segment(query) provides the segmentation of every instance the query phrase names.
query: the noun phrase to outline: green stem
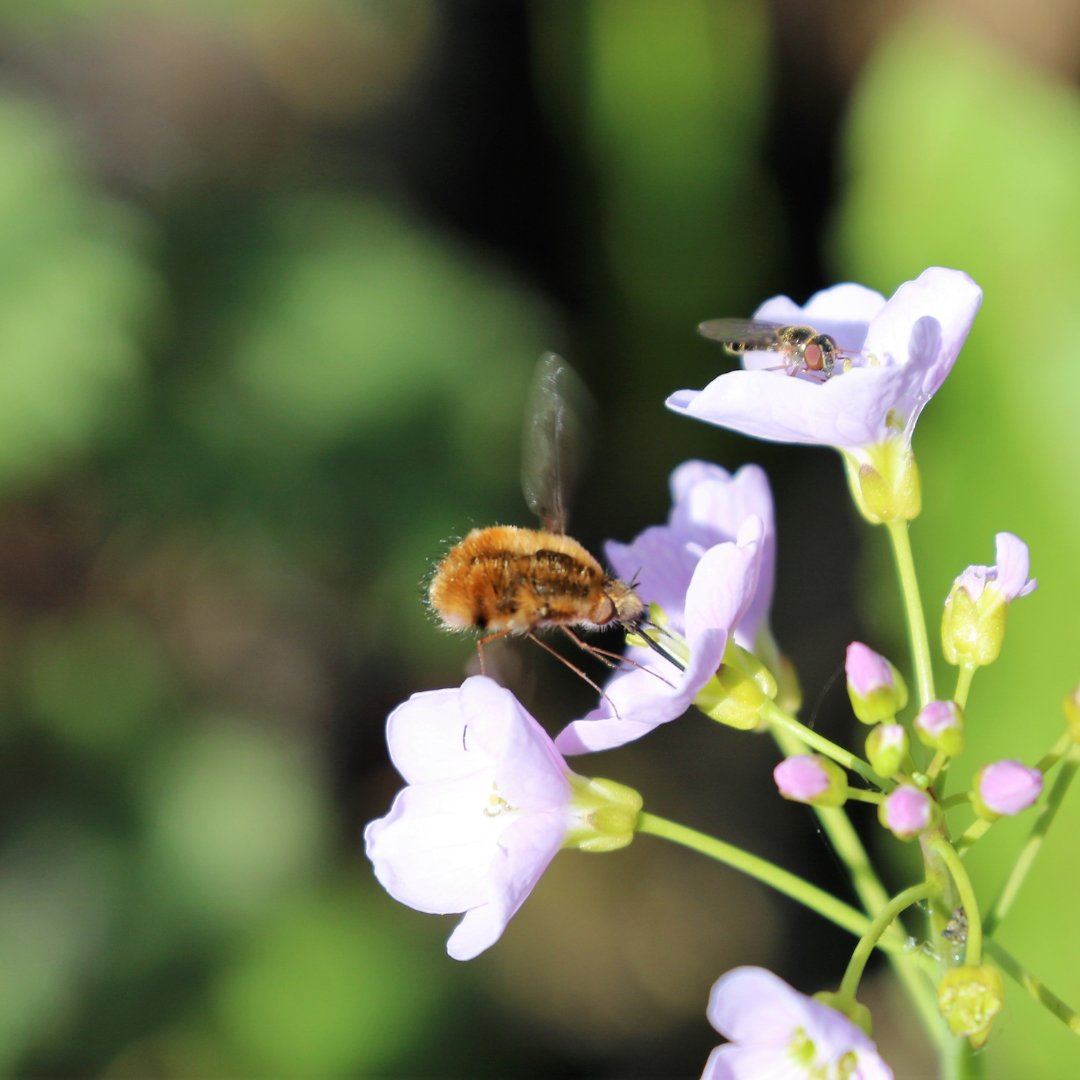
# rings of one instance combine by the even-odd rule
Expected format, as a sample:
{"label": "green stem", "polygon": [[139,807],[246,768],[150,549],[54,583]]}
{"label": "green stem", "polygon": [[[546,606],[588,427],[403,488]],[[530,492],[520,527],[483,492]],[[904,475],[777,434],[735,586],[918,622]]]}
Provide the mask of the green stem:
{"label": "green stem", "polygon": [[801,745],[794,750],[785,748],[784,752],[788,756],[798,755],[806,748],[814,749],[849,770],[855,772],[872,785],[880,789],[891,790],[895,785],[878,775],[867,762],[808,727],[770,701],[762,708],[762,717],[771,727],[778,742],[783,746],[780,736],[781,730],[798,740]]}
{"label": "green stem", "polygon": [[965,955],[965,964],[978,966],[981,962],[983,930],[982,922],[974,889],[960,856],[949,841],[943,837],[937,837],[930,841],[929,846],[946,867],[955,885],[958,897],[967,921],[967,931]]}
{"label": "green stem", "polygon": [[1063,1023],[1075,1034],[1080,1035],[1080,1015],[1055,994],[1043,985],[1041,981],[1029,972],[1006,950],[998,942],[987,940],[986,950],[1006,973],[1010,975],[1019,985]]}
{"label": "green stem", "polygon": [[935,699],[932,663],[926,626],[910,541],[909,528],[907,521],[886,522],[899,577],[902,598],[906,615],[918,690],[920,707]]}
{"label": "green stem", "polygon": [[1037,856],[1048,831],[1080,764],[1080,746],[1073,744],[1024,845],[1005,883],[990,909],[985,921],[985,932],[989,936],[1006,916]]}
{"label": "green stem", "polygon": [[927,881],[912,886],[895,896],[873,919],[868,930],[859,941],[848,964],[839,989],[840,994],[854,1001],[866,963],[882,936],[902,911],[929,896],[933,891],[933,886]]}
{"label": "green stem", "polygon": [[[636,831],[663,838],[708,856],[763,883],[823,916],[854,935],[861,937],[866,934],[871,924],[867,916],[794,874],[768,861],[704,833],[646,812],[640,812]],[[882,950],[903,953],[903,941],[897,936],[881,942]]]}
{"label": "green stem", "polygon": [[954,692],[953,699],[962,709],[966,709],[967,702],[974,675],[978,667],[972,664],[962,664],[958,669],[957,684]]}

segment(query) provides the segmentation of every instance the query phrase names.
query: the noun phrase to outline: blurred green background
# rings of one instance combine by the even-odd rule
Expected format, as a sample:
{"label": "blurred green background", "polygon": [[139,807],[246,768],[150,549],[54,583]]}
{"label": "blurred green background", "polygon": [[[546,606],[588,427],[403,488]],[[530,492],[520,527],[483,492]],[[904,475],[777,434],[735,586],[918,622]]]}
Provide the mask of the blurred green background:
{"label": "blurred green background", "polygon": [[[446,958],[450,922],[400,908],[377,887],[361,847],[362,824],[385,811],[400,782],[384,758],[383,719],[411,691],[457,684],[473,649],[435,630],[421,603],[423,577],[451,537],[492,521],[529,523],[517,481],[521,407],[535,358],[551,347],[574,362],[599,402],[594,450],[574,506],[572,532],[595,550],[664,517],[667,473],[686,457],[765,464],[776,488],[780,536],[775,632],[802,675],[809,718],[838,739],[851,736],[839,672],[845,643],[859,636],[908,664],[884,539],[853,519],[835,454],[752,443],[665,413],[666,393],[705,384],[728,360],[693,332],[701,318],[747,314],[764,298],[856,279],[888,293],[933,263],[965,269],[985,288],[985,304],[955,372],[923,417],[917,437],[927,507],[913,534],[932,624],[953,575],[993,558],[993,532],[1009,528],[1029,541],[1040,590],[1016,609],[1002,661],[975,681],[967,772],[992,755],[1036,760],[1060,731],[1059,699],[1077,682],[1080,270],[1080,15],[1074,5],[1037,0],[1020,8],[981,0],[939,5],[933,18],[908,6],[738,0],[459,0],[5,3],[0,6],[0,797],[0,1074],[130,1077],[697,1076],[715,1039],[702,1015],[712,980],[737,963],[766,964],[809,991],[836,982],[845,964],[845,936],[729,872],[647,838],[605,859],[560,856],[495,949],[467,965]],[[651,810],[722,835],[849,894],[809,815],[771,795],[769,744],[690,718],[578,769],[637,785]],[[1074,793],[999,939],[1078,1006],[1075,842],[1080,800]],[[1076,1039],[1013,986],[990,1047],[992,1077],[1069,1075],[1080,1055]],[[552,731],[586,707],[589,690],[534,647],[493,646],[503,676]],[[880,1044],[900,1076],[932,1075],[906,1009],[880,967],[866,985]],[[970,859],[982,895],[992,898],[1027,825],[1004,822]]]}

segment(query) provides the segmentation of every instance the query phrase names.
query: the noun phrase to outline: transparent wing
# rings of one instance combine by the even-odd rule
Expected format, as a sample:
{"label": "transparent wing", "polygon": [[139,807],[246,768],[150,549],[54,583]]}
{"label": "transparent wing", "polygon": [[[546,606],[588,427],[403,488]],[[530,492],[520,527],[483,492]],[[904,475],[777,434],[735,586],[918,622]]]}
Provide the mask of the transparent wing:
{"label": "transparent wing", "polygon": [[783,340],[780,334],[787,324],[764,321],[725,318],[705,321],[698,325],[698,331],[703,337],[718,341],[730,348],[749,349],[774,349],[783,347]]}
{"label": "transparent wing", "polygon": [[565,531],[569,495],[579,475],[584,453],[586,418],[592,410],[592,402],[587,390],[569,365],[555,353],[545,353],[539,360],[528,399],[523,434],[522,486],[527,504],[538,516],[545,530],[560,533]]}

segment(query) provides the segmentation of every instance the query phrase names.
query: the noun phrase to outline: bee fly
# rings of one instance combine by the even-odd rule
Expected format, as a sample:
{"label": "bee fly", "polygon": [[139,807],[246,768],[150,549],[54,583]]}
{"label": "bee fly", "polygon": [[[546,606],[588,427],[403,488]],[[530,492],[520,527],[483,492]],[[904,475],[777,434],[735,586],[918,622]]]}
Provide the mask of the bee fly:
{"label": "bee fly", "polygon": [[[539,638],[535,631],[557,626],[588,653],[622,662],[623,657],[583,642],[572,628],[591,630],[620,626],[628,630],[639,629],[645,618],[645,607],[632,586],[609,574],[580,543],[565,534],[565,497],[575,469],[580,427],[572,402],[582,404],[587,400],[572,370],[556,354],[546,353],[539,362],[526,419],[522,479],[527,504],[540,517],[540,530],[500,525],[473,529],[441,559],[428,588],[429,603],[445,629],[474,629],[484,635],[476,642],[482,671],[484,645],[512,633],[526,636],[557,656],[598,690],[593,681]],[[641,635],[653,648],[660,648],[645,635]]]}

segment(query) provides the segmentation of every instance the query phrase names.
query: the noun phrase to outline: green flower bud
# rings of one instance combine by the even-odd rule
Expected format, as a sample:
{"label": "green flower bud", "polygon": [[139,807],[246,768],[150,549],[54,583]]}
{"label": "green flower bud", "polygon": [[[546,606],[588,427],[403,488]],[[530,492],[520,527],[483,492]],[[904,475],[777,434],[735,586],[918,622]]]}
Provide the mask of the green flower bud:
{"label": "green flower bud", "polygon": [[982,1046],[988,1037],[993,1020],[1004,1004],[1004,987],[1001,972],[989,965],[964,965],[947,970],[938,987],[938,1007],[953,1035],[968,1037],[975,1048]]}
{"label": "green flower bud", "polygon": [[881,724],[875,726],[866,739],[865,748],[867,757],[874,770],[882,777],[891,778],[899,772],[908,755],[909,749],[909,739],[906,729],[900,724]]}

